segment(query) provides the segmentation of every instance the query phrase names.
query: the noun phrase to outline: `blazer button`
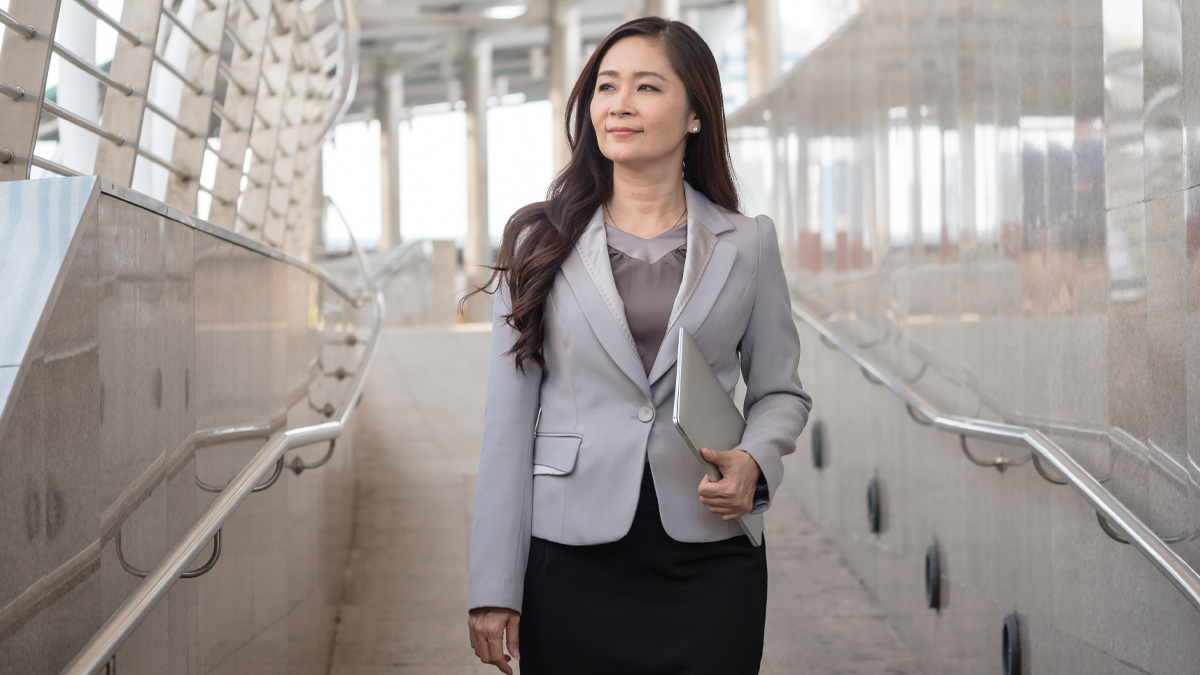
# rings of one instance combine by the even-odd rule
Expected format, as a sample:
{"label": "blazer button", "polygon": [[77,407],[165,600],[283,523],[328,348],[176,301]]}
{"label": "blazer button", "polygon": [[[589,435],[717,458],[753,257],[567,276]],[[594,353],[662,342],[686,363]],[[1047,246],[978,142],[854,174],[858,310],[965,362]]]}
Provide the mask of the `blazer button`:
{"label": "blazer button", "polygon": [[654,416],[654,412],[653,409],[647,406],[644,406],[639,409],[638,414],[639,419],[644,422],[648,422],[652,420]]}

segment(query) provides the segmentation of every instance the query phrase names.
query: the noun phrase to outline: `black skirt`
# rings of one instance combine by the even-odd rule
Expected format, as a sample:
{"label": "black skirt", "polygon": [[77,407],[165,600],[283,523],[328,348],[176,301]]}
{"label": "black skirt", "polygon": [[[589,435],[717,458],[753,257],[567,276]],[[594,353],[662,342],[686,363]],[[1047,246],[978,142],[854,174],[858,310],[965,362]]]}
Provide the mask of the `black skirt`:
{"label": "black skirt", "polygon": [[629,534],[616,542],[582,546],[567,545],[532,537],[525,578],[523,604],[519,625],[520,675],[749,675],[758,674],[762,655],[767,593],[765,545],[755,548],[743,534],[717,542],[687,543],[673,540],[662,527],[650,468],[646,465],[636,514]]}

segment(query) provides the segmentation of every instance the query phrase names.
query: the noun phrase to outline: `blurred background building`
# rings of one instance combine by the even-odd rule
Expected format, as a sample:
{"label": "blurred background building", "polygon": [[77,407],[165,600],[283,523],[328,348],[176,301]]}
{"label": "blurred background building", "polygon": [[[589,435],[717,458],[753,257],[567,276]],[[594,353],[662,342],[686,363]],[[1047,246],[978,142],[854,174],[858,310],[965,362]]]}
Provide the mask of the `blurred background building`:
{"label": "blurred background building", "polygon": [[643,14],[684,20],[705,38],[718,62],[743,213],[774,218],[803,348],[801,376],[816,405],[766,517],[771,577],[764,673],[1200,673],[1200,59],[1200,8],[1174,0],[1071,0],[1057,4],[974,0],[0,0],[0,673],[416,675],[496,672],[473,657],[465,632],[466,566],[490,343],[491,297],[482,293],[457,312],[464,289],[486,278],[508,216],[544,194],[566,157],[562,105],[582,66],[604,35]]}

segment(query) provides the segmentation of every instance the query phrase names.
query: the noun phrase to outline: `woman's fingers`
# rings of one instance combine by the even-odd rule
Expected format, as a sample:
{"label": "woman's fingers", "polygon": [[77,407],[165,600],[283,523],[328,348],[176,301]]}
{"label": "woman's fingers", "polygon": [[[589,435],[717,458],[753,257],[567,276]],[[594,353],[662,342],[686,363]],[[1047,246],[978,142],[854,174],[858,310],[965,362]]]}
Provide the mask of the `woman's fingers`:
{"label": "woman's fingers", "polygon": [[471,630],[471,643],[477,657],[484,663],[491,663],[486,631],[480,620],[473,620]]}
{"label": "woman's fingers", "polygon": [[709,507],[710,512],[722,516],[726,521],[749,512],[750,508],[743,496],[735,494],[730,484],[725,479],[714,483],[705,475],[698,489],[701,503]]}
{"label": "woman's fingers", "polygon": [[472,625],[469,631],[470,640],[472,648],[476,656],[482,661],[484,660],[484,656],[485,654],[481,647],[481,644],[478,636]]}
{"label": "woman's fingers", "polygon": [[701,503],[709,507],[710,512],[721,516],[726,521],[746,514],[752,509],[754,485],[748,481],[749,474],[743,470],[754,460],[744,450],[739,450],[726,453],[704,452],[705,456],[721,456],[722,479],[713,482],[705,473],[697,489]]}
{"label": "woman's fingers", "polygon": [[512,668],[507,664],[511,657],[504,653],[505,632],[506,626],[515,625],[515,620],[519,615],[511,611],[484,611],[469,615],[469,622],[471,643],[477,657],[484,663],[494,665],[506,675],[513,675]]}
{"label": "woman's fingers", "polygon": [[698,487],[698,493],[700,496],[701,502],[707,505],[731,505],[736,497],[733,483],[725,478],[714,483],[706,474]]}
{"label": "woman's fingers", "polygon": [[503,623],[497,632],[487,636],[488,654],[489,658],[488,662],[496,666],[507,675],[512,675],[512,669],[508,664],[509,656],[504,653],[503,640]]}
{"label": "woman's fingers", "polygon": [[507,645],[509,653],[520,660],[519,643],[519,615],[513,614],[509,616],[506,626]]}

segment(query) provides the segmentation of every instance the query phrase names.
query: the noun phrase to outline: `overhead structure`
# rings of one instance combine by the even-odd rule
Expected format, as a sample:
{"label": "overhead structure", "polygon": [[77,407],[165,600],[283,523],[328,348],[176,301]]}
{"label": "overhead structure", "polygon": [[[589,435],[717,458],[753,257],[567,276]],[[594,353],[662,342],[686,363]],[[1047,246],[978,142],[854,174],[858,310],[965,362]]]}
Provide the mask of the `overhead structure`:
{"label": "overhead structure", "polygon": [[[618,25],[639,16],[660,16],[686,21],[701,30],[701,11],[710,12],[707,29],[717,45],[726,31],[724,26],[744,0],[359,0],[358,5],[362,23],[362,81],[381,83],[396,69],[404,73],[405,116],[412,107],[442,105],[463,111],[468,94],[465,87],[473,61],[467,33],[472,31],[492,41],[492,96],[502,99],[507,93],[526,101],[549,100],[554,104],[555,168],[565,166],[569,153],[561,132],[565,100],[593,46]],[[362,87],[347,114],[352,119],[378,119],[387,106],[379,97],[386,94],[386,87]]]}

